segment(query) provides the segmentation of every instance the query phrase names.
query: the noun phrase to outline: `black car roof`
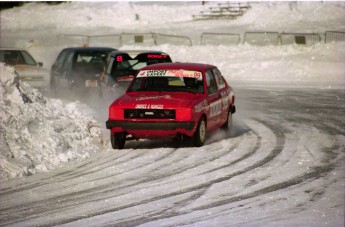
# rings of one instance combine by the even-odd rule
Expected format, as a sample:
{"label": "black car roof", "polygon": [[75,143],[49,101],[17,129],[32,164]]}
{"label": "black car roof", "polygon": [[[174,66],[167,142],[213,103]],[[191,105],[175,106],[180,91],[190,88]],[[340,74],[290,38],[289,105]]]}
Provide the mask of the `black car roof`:
{"label": "black car roof", "polygon": [[125,54],[130,55],[128,53],[120,50],[115,49],[117,50],[110,51],[112,52],[110,54],[113,56],[120,54]]}
{"label": "black car roof", "polygon": [[[137,56],[145,54],[161,54],[168,55],[167,53],[160,51],[152,50],[154,51],[143,51],[139,53],[138,54]],[[114,49],[111,53],[112,55],[123,54],[128,54],[129,56],[129,53],[125,51],[115,49],[115,51]]]}
{"label": "black car roof", "polygon": [[70,47],[68,48],[64,48],[64,50],[80,51],[116,51],[117,49],[109,47]]}

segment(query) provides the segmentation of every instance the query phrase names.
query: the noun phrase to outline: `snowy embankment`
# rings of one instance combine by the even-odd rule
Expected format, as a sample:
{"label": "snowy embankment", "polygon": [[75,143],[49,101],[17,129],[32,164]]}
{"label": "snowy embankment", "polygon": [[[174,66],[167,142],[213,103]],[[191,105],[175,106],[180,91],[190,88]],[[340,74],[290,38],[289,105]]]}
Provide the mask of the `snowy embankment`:
{"label": "snowy embankment", "polygon": [[6,66],[2,63],[0,63],[0,142],[0,179],[10,178],[27,175],[56,168],[62,164],[72,160],[77,160],[89,157],[91,153],[102,150],[103,142],[101,138],[101,130],[94,119],[89,114],[81,112],[81,103],[75,102],[64,105],[61,100],[49,99],[45,98],[42,94],[25,83],[20,82],[14,72],[14,68]]}
{"label": "snowy embankment", "polygon": [[253,82],[285,83],[286,84],[301,87],[299,86],[309,85],[326,88],[345,87],[345,43],[333,43],[327,44],[321,43],[314,46],[300,46],[296,45],[276,46],[270,46],[262,47],[246,45],[232,46],[200,46],[186,47],[182,48],[177,46],[163,46],[161,50],[168,52],[172,57],[173,61],[206,63],[216,65],[221,71],[228,81],[244,83]]}

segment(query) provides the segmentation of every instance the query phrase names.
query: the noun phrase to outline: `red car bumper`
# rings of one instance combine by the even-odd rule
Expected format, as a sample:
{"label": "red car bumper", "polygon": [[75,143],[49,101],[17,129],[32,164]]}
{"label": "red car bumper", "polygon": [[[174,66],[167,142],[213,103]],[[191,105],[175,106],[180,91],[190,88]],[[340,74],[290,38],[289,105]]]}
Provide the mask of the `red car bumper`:
{"label": "red car bumper", "polygon": [[195,128],[195,121],[171,122],[160,122],[134,121],[108,120],[106,124],[107,129],[110,129],[112,133],[119,132],[126,132],[127,134],[131,134],[135,137],[142,138],[169,137],[174,136],[177,134],[183,134],[188,136],[192,136],[194,132]]}

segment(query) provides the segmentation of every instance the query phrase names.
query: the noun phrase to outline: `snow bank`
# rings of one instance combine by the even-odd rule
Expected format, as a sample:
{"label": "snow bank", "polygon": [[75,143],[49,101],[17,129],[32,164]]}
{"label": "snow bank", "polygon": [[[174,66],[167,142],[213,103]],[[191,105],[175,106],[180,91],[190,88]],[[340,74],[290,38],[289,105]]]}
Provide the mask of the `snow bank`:
{"label": "snow bank", "polygon": [[[151,2],[147,3],[133,2],[101,2],[73,1],[55,5],[50,5],[32,2],[25,4],[21,7],[17,7],[1,12],[1,29],[35,29],[39,27],[59,29],[76,28],[87,28],[91,31],[97,28],[105,27],[130,31],[135,31],[139,29],[168,28],[175,27],[174,22],[177,27],[185,26],[189,27],[190,24],[182,24],[179,22],[188,22],[192,21],[192,15],[196,15],[212,6],[217,6],[218,2],[208,2],[204,6],[199,2]],[[210,29],[220,26],[224,28],[229,29],[228,32],[233,32],[234,27],[246,25],[248,29],[258,30],[265,29],[282,31],[281,29],[292,32],[319,32],[323,30],[328,23],[328,30],[345,30],[344,20],[345,2],[313,2],[250,2],[252,8],[241,17],[236,20],[218,20],[214,23],[209,21],[199,21],[204,27],[199,30]],[[34,22],[27,18],[36,18]]]}
{"label": "snow bank", "polygon": [[[273,84],[281,83],[285,85],[300,86],[308,86],[334,88],[345,88],[345,42],[324,44],[326,43],[322,43],[312,46],[289,45],[275,46],[252,46],[247,44],[235,46],[197,46],[185,47],[170,45],[163,45],[159,46],[159,50],[168,52],[174,62],[190,62],[205,63],[215,65],[219,68],[228,81],[243,84],[255,84],[263,82]],[[124,45],[124,49],[129,49],[134,47]],[[142,46],[137,49],[143,49],[146,47]],[[153,45],[151,48],[157,49]]]}
{"label": "snow bank", "polygon": [[[37,28],[37,24],[27,18],[35,18],[43,27],[61,29],[82,27],[91,29],[97,27],[127,28],[136,24],[141,25],[156,23],[163,25],[167,23],[192,20],[192,14],[199,13],[202,8],[201,4],[193,4],[180,2],[175,5],[160,3],[143,4],[132,2],[101,2],[73,1],[55,5],[50,5],[33,2],[1,12],[1,19],[5,23],[1,23],[2,29],[12,29],[15,27],[18,29],[28,29]],[[69,20],[73,17],[73,23]]]}
{"label": "snow bank", "polygon": [[103,146],[103,142],[101,138],[101,129],[97,126],[96,121],[79,110],[81,104],[77,102],[64,105],[61,100],[49,100],[42,95],[38,90],[32,88],[28,85],[19,81],[13,68],[0,63],[0,162],[0,179],[6,179],[19,176],[29,175],[34,173],[53,169],[71,160],[80,160],[88,157],[94,152],[101,150]]}
{"label": "snow bank", "polygon": [[249,3],[252,5],[252,9],[248,11],[245,15],[234,22],[234,24],[249,24],[248,28],[251,30],[258,30],[260,31],[265,30],[283,32],[324,32],[326,28],[329,31],[335,30],[344,31],[345,26],[342,22],[345,18],[345,2],[333,2],[327,1],[323,2],[311,1],[297,1],[293,2],[275,1],[268,1],[266,2],[255,2]]}

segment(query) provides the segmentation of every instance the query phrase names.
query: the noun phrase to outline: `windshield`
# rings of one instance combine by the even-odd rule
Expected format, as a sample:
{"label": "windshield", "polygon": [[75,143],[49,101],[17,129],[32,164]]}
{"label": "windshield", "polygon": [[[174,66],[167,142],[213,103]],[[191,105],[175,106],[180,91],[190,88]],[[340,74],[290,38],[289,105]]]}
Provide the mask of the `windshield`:
{"label": "windshield", "polygon": [[109,51],[81,51],[76,54],[76,60],[74,60],[78,63],[81,62],[93,64],[91,63],[100,63],[104,64],[106,61]]}
{"label": "windshield", "polygon": [[109,62],[106,73],[111,75],[112,78],[116,79],[120,77],[129,76],[134,76],[137,71],[146,66],[147,66],[147,63],[136,60],[124,60],[119,62],[114,60]]}
{"label": "windshield", "polygon": [[160,91],[183,92],[188,92],[202,94],[204,93],[204,88],[203,84],[202,73],[197,71],[181,70],[141,70],[138,74],[131,85],[128,91]]}
{"label": "windshield", "polygon": [[116,64],[114,68],[115,69],[118,71],[133,70],[138,70],[144,67],[145,66],[147,66],[147,63],[145,62],[140,62],[137,60],[127,60],[120,62],[116,62]]}
{"label": "windshield", "polygon": [[107,61],[106,74],[110,75],[110,77],[117,81],[123,80],[125,78],[132,77],[142,68],[149,65],[159,63],[167,62],[171,62],[169,55],[162,53],[159,54],[155,53],[142,53],[136,56],[134,59],[126,53],[114,53],[108,57]]}
{"label": "windshield", "polygon": [[0,61],[3,62],[4,62],[9,65],[37,65],[36,61],[33,58],[29,53],[23,50],[0,50]]}
{"label": "windshield", "polygon": [[94,74],[101,73],[104,67],[109,51],[80,51],[75,54],[74,59],[73,70],[77,73],[85,75],[90,74]]}

